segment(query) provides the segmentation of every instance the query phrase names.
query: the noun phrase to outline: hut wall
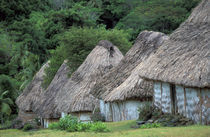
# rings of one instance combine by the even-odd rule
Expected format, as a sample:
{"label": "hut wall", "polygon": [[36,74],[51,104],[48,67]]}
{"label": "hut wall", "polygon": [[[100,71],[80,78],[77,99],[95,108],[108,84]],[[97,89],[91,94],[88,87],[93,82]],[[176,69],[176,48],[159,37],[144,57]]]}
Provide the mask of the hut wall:
{"label": "hut wall", "polygon": [[100,112],[104,117],[105,115],[105,104],[103,100],[98,101],[100,102]]}
{"label": "hut wall", "polygon": [[79,120],[84,122],[87,121],[91,121],[91,113],[80,113]]}
{"label": "hut wall", "polygon": [[185,103],[186,105],[185,99],[186,95],[185,92],[186,92],[184,88],[181,86],[176,86],[176,93],[177,103],[178,113],[183,115],[186,116],[186,108],[185,105],[186,107]]}
{"label": "hut wall", "polygon": [[202,103],[201,107],[202,111],[201,112],[201,116],[202,124],[210,125],[210,89],[201,89],[201,93]]}
{"label": "hut wall", "polygon": [[199,89],[191,88],[185,88],[186,92],[186,117],[191,118],[193,121],[198,122],[199,122],[200,118],[199,113],[200,115],[200,106],[199,99],[200,101],[199,94]]}
{"label": "hut wall", "polygon": [[160,110],[161,108],[161,103],[162,105],[161,100],[161,95],[162,91],[161,93],[162,88],[161,85],[162,87],[161,82],[154,82],[154,98],[153,96],[154,100],[154,105],[158,107]]}
{"label": "hut wall", "polygon": [[[177,109],[176,113],[182,114],[188,118],[192,119],[194,122],[209,125],[210,123],[210,89],[204,88],[206,89],[194,88],[188,88],[178,85],[176,85],[176,102],[175,107],[177,107]],[[155,82],[154,85],[154,105],[158,107],[165,113],[171,113],[172,105],[171,100],[170,89],[171,91],[170,84],[165,83]]]}
{"label": "hut wall", "polygon": [[139,118],[139,113],[138,109],[142,107],[145,102],[137,101],[126,101],[125,104],[126,113],[125,111],[126,116],[125,119],[122,120],[135,120]]}
{"label": "hut wall", "polygon": [[105,121],[112,121],[112,109],[109,102],[107,103],[106,103],[102,100],[100,100],[100,110],[101,114],[105,117]]}
{"label": "hut wall", "polygon": [[57,122],[60,120],[58,119],[44,119],[44,128],[48,128],[50,123]]}
{"label": "hut wall", "polygon": [[48,120],[49,119],[44,119],[44,120],[43,124],[44,122],[44,128],[48,128],[49,125]]}
{"label": "hut wall", "polygon": [[77,117],[79,121],[84,122],[91,121],[91,117],[92,113],[90,112],[77,112],[75,113],[69,113],[73,116],[76,116]]}
{"label": "hut wall", "polygon": [[67,114],[68,113],[61,112],[61,118],[65,117]]}
{"label": "hut wall", "polygon": [[138,109],[142,107],[145,102],[143,102],[136,100],[126,100],[128,101],[118,102],[109,103],[111,104],[112,114],[112,121],[117,121],[130,120],[134,120],[138,119],[139,115],[139,113]]}
{"label": "hut wall", "polygon": [[162,87],[161,85],[162,89],[161,88],[162,92],[161,103],[162,111],[165,113],[171,113],[171,103],[170,88],[170,84],[166,83],[161,83]]}
{"label": "hut wall", "polygon": [[111,103],[105,103],[105,120],[108,121],[113,121],[112,112],[112,110]]}
{"label": "hut wall", "polygon": [[27,112],[20,110],[18,114],[18,116],[23,122],[24,124],[26,122],[34,119],[38,117],[37,116],[34,112]]}
{"label": "hut wall", "polygon": [[121,107],[123,106],[119,106],[123,104],[115,103],[109,103],[111,104],[112,116],[112,121],[120,121],[122,118],[122,113],[125,113],[121,111],[125,110]]}

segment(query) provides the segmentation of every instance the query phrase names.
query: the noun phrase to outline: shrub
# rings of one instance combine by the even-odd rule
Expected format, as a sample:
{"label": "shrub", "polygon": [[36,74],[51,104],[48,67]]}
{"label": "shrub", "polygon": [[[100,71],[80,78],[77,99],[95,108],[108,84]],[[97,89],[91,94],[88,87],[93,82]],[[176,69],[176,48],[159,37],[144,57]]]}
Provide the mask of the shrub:
{"label": "shrub", "polygon": [[91,127],[93,123],[87,122],[89,123],[78,123],[77,127],[77,131],[86,131],[90,130]]}
{"label": "shrub", "polygon": [[145,121],[151,118],[152,116],[153,109],[154,109],[152,105],[150,105],[152,104],[148,102],[146,103],[141,107],[138,109],[139,113],[139,120],[141,120]]}
{"label": "shrub", "polygon": [[161,127],[161,124],[159,123],[155,123],[149,124],[150,123],[142,125],[139,127],[143,129],[146,128],[156,128]]}
{"label": "shrub", "polygon": [[70,115],[66,115],[65,117],[60,119],[59,122],[59,128],[62,130],[75,131],[76,129],[76,127],[78,123],[78,121],[77,117],[75,117]]}
{"label": "shrub", "polygon": [[73,124],[67,128],[66,131],[70,132],[74,132],[77,131],[77,124]]}
{"label": "shrub", "polygon": [[1,125],[0,123],[0,129],[8,129],[12,127],[12,122],[8,120],[6,121]]}
{"label": "shrub", "polygon": [[15,129],[22,129],[24,125],[22,120],[21,120],[17,118],[13,120],[12,123],[11,127]]}
{"label": "shrub", "polygon": [[101,114],[100,109],[96,109],[92,115],[91,114],[91,119],[93,122],[102,121],[100,122],[105,122],[105,116]]}
{"label": "shrub", "polygon": [[60,129],[59,124],[58,122],[53,122],[55,123],[50,123],[48,128],[51,129]]}
{"label": "shrub", "polygon": [[95,124],[94,122],[90,128],[90,131],[99,132],[108,132],[109,130],[104,123],[100,122],[96,122]]}
{"label": "shrub", "polygon": [[27,131],[33,129],[34,128],[30,123],[26,123],[23,128],[23,131]]}
{"label": "shrub", "polygon": [[82,131],[88,131],[101,132],[105,132],[109,131],[109,130],[104,123],[100,122],[92,123],[90,122],[86,123],[78,122],[78,119],[77,118],[70,115],[69,115],[65,116],[66,117],[60,119],[59,122],[57,122],[49,124],[49,129],[52,129],[65,130],[69,132]]}

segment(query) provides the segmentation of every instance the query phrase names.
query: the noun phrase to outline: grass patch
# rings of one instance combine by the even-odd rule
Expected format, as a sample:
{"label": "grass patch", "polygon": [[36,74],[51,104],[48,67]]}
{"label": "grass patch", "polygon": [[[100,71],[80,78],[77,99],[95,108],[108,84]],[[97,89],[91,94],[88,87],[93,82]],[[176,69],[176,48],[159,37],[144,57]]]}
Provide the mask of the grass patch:
{"label": "grass patch", "polygon": [[184,127],[162,127],[158,128],[142,129],[134,129],[130,128],[130,126],[135,124],[135,121],[124,121],[120,122],[106,122],[107,127],[112,131],[110,132],[105,133],[85,132],[69,132],[56,130],[42,129],[44,130],[34,131],[24,132],[20,130],[13,129],[5,130],[0,130],[0,137],[68,137],[118,137],[209,137],[210,135],[210,126],[206,126],[196,125]]}

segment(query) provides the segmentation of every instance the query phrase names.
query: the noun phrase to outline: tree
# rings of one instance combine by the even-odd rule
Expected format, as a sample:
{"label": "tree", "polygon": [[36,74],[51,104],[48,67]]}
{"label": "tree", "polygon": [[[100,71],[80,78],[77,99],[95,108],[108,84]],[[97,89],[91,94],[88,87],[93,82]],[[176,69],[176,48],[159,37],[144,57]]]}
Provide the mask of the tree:
{"label": "tree", "polygon": [[100,6],[102,9],[102,15],[100,17],[99,23],[102,23],[106,25],[106,28],[114,28],[118,21],[128,14],[131,10],[132,9],[136,6],[139,0],[101,0],[101,6]]}
{"label": "tree", "polygon": [[0,96],[0,110],[1,120],[1,124],[5,123],[4,122],[3,119],[4,121],[4,115],[10,115],[12,111],[11,109],[11,105],[13,105],[13,103],[12,99],[11,99],[5,96],[9,93],[9,91],[5,91],[1,93]]}

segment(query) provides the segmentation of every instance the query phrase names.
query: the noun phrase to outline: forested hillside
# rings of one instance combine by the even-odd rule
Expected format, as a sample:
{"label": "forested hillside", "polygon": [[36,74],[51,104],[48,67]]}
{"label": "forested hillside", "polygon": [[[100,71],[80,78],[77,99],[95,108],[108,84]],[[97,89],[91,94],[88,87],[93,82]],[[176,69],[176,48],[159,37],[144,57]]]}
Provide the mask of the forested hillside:
{"label": "forested hillside", "polygon": [[14,118],[18,111],[14,102],[16,98],[23,90],[32,79],[34,75],[45,62],[50,60],[50,67],[45,70],[46,74],[43,86],[46,88],[50,83],[58,69],[65,59],[69,60],[68,64],[71,72],[69,75],[76,70],[76,69],[100,40],[109,40],[121,50],[125,54],[133,43],[139,32],[143,30],[149,30],[158,31],[169,34],[174,30],[188,17],[192,10],[201,0],[88,0],[90,1],[82,0],[9,0],[1,0],[0,3],[0,107],[1,121],[4,122],[13,118]]}

